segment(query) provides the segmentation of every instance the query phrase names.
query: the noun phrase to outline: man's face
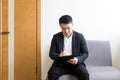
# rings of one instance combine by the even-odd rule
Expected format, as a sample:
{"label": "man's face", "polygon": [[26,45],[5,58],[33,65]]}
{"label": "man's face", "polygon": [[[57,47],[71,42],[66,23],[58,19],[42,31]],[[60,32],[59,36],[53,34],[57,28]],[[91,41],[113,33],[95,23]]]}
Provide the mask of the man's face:
{"label": "man's face", "polygon": [[72,31],[73,23],[63,24],[65,23],[63,23],[59,26],[61,26],[61,29],[63,33],[66,37],[69,37],[72,33]]}

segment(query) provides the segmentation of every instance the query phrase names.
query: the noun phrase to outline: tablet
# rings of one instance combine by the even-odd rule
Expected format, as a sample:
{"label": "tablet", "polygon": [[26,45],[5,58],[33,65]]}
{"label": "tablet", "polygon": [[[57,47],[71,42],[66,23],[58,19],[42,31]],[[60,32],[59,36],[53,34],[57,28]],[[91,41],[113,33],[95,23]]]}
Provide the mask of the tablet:
{"label": "tablet", "polygon": [[69,56],[65,56],[59,57],[62,59],[66,61],[70,59],[73,59],[75,57],[72,55],[67,55]]}

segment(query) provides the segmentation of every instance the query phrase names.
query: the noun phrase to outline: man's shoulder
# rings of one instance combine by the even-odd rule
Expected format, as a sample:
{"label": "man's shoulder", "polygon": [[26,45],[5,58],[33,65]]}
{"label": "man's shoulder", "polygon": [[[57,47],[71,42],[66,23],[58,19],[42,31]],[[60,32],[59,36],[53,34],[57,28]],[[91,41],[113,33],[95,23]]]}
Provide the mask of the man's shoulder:
{"label": "man's shoulder", "polygon": [[63,36],[63,33],[61,32],[59,32],[53,35],[55,37]]}
{"label": "man's shoulder", "polygon": [[83,34],[75,31],[74,30],[73,34],[76,39],[81,40],[85,40],[85,38]]}
{"label": "man's shoulder", "polygon": [[83,34],[79,32],[75,31],[73,31],[73,35],[79,36],[83,36]]}

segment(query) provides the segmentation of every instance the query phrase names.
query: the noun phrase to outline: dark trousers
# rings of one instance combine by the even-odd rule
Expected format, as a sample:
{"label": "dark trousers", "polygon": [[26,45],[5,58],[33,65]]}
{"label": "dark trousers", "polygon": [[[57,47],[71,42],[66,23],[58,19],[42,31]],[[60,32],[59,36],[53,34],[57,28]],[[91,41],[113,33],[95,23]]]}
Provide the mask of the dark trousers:
{"label": "dark trousers", "polygon": [[89,74],[87,70],[85,65],[81,64],[75,65],[67,64],[53,63],[53,64],[48,72],[48,79],[51,80],[58,80],[60,76],[64,75],[65,74],[70,74],[76,77],[80,80],[89,80]]}

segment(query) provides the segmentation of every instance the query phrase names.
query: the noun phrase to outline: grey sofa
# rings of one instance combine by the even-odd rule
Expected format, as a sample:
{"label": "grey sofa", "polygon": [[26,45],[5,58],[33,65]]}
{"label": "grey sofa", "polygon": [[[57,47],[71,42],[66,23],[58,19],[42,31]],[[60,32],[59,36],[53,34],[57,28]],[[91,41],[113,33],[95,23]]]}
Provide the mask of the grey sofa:
{"label": "grey sofa", "polygon": [[[90,80],[120,80],[120,71],[113,67],[112,66],[111,51],[110,47],[110,43],[109,41],[105,41],[91,40],[87,40],[87,43],[89,52],[89,56],[87,60],[85,61],[88,71],[90,75]],[[78,79],[71,75],[64,75],[60,77],[59,80],[78,80]]]}

